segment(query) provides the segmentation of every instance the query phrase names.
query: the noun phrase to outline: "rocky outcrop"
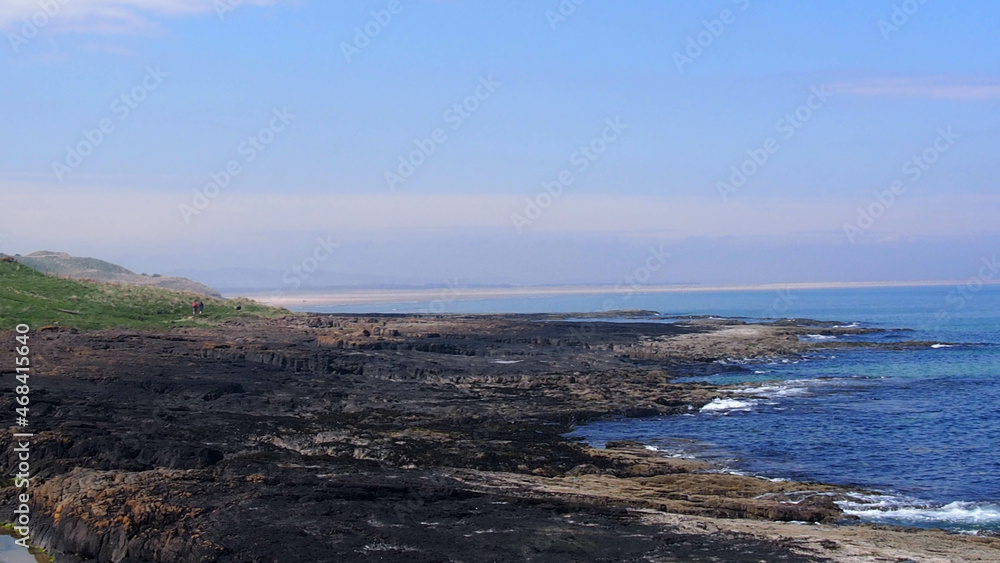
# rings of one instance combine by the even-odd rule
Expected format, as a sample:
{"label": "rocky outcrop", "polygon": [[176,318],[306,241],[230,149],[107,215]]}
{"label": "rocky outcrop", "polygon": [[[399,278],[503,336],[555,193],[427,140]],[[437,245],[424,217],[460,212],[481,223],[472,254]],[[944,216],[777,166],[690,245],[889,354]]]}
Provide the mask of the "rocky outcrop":
{"label": "rocky outcrop", "polygon": [[215,561],[227,550],[202,536],[199,529],[199,517],[206,513],[206,508],[191,506],[185,499],[206,490],[205,484],[181,472],[158,470],[144,472],[100,471],[78,468],[48,480],[34,491],[35,504],[40,507],[39,520],[35,525],[36,542],[49,546],[54,551],[96,561]]}
{"label": "rocky outcrop", "polygon": [[[774,326],[748,327],[737,321],[661,323],[580,323],[549,317],[301,316],[274,319],[237,319],[219,327],[150,332],[115,330],[82,333],[66,330],[39,331],[32,335],[33,445],[35,541],[55,553],[59,561],[121,562],[341,560],[436,561],[557,560],[812,561],[818,558],[778,539],[721,534],[710,536],[643,521],[650,513],[783,521],[831,522],[842,516],[832,501],[836,488],[711,473],[699,462],[664,458],[638,444],[621,443],[597,451],[564,437],[571,425],[604,417],[673,414],[702,406],[722,394],[716,385],[674,382],[675,376],[735,369],[715,362],[731,355],[802,353],[818,345],[799,341],[797,334],[833,327]],[[13,465],[10,430],[0,434],[0,464],[7,473]],[[0,393],[0,411],[13,410],[13,393]],[[8,510],[16,490],[0,488],[0,501]],[[13,373],[0,373],[0,386],[11,388]]]}

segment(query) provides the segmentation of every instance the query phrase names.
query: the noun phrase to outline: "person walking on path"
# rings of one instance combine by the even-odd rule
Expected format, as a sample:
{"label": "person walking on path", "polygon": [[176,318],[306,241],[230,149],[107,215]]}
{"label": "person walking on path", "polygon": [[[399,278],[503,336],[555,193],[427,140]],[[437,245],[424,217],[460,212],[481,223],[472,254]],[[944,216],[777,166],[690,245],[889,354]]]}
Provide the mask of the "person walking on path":
{"label": "person walking on path", "polygon": [[192,304],[192,314],[194,315],[198,314],[198,301],[193,301]]}

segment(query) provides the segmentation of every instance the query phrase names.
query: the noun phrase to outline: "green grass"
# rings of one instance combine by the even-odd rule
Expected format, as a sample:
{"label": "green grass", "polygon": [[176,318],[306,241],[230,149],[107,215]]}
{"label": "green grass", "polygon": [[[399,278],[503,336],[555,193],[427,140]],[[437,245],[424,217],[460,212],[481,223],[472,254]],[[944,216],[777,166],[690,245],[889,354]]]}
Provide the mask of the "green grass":
{"label": "green grass", "polygon": [[[47,276],[23,264],[0,262],[0,330],[9,330],[21,323],[27,324],[33,329],[52,325],[69,326],[84,330],[108,328],[130,328],[163,329],[181,326],[204,326],[222,320],[243,316],[275,317],[290,313],[286,310],[268,307],[247,299],[220,300],[194,294],[157,288],[64,279]],[[205,307],[204,314],[192,317],[191,302],[197,299],[203,300]],[[241,306],[243,310],[237,311],[235,306]]]}

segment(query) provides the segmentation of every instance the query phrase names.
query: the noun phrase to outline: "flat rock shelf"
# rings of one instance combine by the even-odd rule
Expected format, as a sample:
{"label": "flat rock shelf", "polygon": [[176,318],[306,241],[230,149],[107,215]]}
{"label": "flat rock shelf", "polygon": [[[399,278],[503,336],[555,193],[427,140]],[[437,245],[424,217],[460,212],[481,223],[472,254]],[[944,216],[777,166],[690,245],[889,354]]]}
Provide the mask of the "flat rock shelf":
{"label": "flat rock shelf", "polygon": [[[164,331],[43,329],[33,336],[33,465],[38,472],[32,498],[34,542],[65,562],[288,561],[834,561],[1000,561],[1000,540],[847,522],[834,501],[843,490],[825,484],[784,482],[720,473],[698,461],[667,458],[636,443],[615,443],[597,450],[565,436],[577,424],[608,418],[684,414],[724,396],[722,385],[675,382],[680,377],[728,369],[719,359],[795,356],[823,348],[878,344],[803,338],[807,335],[845,336],[871,330],[810,321],[752,324],[730,319],[690,318],[648,323],[639,314],[628,322],[557,315],[413,316],[394,315],[295,315],[274,319],[234,319],[213,327]],[[7,472],[13,465],[11,429],[2,432],[2,464]],[[15,489],[0,489],[3,511],[11,512]],[[12,392],[0,393],[0,409],[13,410]],[[881,346],[903,349],[928,343],[895,342]],[[13,373],[1,374],[3,388],[13,388]]]}

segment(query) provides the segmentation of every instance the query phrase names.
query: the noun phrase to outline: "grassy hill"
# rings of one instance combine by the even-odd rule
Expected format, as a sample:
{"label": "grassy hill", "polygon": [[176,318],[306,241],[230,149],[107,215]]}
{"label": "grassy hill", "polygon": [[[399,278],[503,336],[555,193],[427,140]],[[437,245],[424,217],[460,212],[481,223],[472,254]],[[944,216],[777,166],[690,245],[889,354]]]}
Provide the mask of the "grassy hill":
{"label": "grassy hill", "polygon": [[74,257],[66,253],[46,251],[41,251],[17,258],[18,262],[47,273],[45,267],[51,268],[52,273],[63,273],[63,271],[72,269],[89,270],[110,275],[117,274],[134,274],[130,270],[118,265],[94,258]]}
{"label": "grassy hill", "polygon": [[[72,326],[84,330],[119,327],[138,328],[167,328],[179,326],[197,326],[239,316],[259,316],[274,317],[289,313],[284,310],[265,306],[246,299],[227,300],[207,298],[203,295],[159,288],[64,279],[47,276],[23,264],[0,262],[0,330],[10,330],[20,323],[25,323],[34,328],[50,325]],[[205,305],[204,314],[193,317],[190,302],[201,299]]]}
{"label": "grassy hill", "polygon": [[221,298],[220,294],[210,287],[186,278],[169,276],[138,274],[116,264],[93,258],[72,256],[63,252],[40,251],[16,258],[18,262],[47,274],[59,277],[102,282],[124,283],[134,285],[154,287],[201,294],[208,297]]}

